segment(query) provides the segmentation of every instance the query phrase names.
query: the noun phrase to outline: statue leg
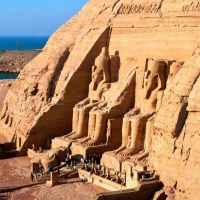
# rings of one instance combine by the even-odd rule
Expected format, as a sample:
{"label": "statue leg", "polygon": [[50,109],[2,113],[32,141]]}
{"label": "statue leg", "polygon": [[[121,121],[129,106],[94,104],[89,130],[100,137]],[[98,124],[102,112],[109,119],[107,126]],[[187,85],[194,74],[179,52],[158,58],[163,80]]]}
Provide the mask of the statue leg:
{"label": "statue leg", "polygon": [[106,131],[108,115],[104,113],[95,113],[96,117],[96,120],[94,133],[93,137],[87,142],[87,146],[95,145],[103,143],[105,138],[104,139],[104,135],[106,138]]}
{"label": "statue leg", "polygon": [[88,132],[88,136],[91,138],[93,136],[95,128],[96,120],[96,116],[94,112],[90,112],[89,117],[89,126],[88,130],[89,128]]}
{"label": "statue leg", "polygon": [[150,118],[148,120],[146,124],[146,132],[145,143],[145,147],[144,152],[138,155],[135,159],[137,160],[141,160],[149,156],[149,153],[151,149],[152,141],[151,134],[153,130],[153,124],[155,117],[155,115]]}
{"label": "statue leg", "polygon": [[85,106],[79,109],[79,118],[77,128],[76,134],[75,134],[70,138],[75,139],[81,138],[87,136],[88,132],[88,127],[89,113],[94,106],[95,105],[88,105],[86,106]]}
{"label": "statue leg", "polygon": [[94,133],[96,120],[96,116],[94,112],[92,110],[89,114],[88,130],[88,134],[87,137],[79,140],[84,147],[85,145],[85,141],[86,143],[89,139],[90,140]]}
{"label": "statue leg", "polygon": [[129,117],[124,117],[123,119],[122,134],[122,145],[117,149],[112,152],[116,154],[117,154],[122,151],[126,149],[127,144],[128,140],[128,136],[132,135],[131,134],[131,124],[129,120]]}
{"label": "statue leg", "polygon": [[79,111],[77,107],[74,107],[73,110],[73,120],[72,124],[73,122],[72,127],[72,132],[76,132],[77,127],[79,118]]}
{"label": "statue leg", "polygon": [[73,108],[73,113],[72,128],[72,132],[71,132],[64,137],[68,137],[76,133],[77,128],[78,124],[79,116],[79,109],[76,107]]}
{"label": "statue leg", "polygon": [[146,117],[140,115],[133,117],[131,120],[131,143],[130,147],[126,148],[125,150],[120,153],[120,155],[125,156],[129,156],[133,155],[137,153],[142,149],[143,145],[143,136],[146,123],[147,119]]}

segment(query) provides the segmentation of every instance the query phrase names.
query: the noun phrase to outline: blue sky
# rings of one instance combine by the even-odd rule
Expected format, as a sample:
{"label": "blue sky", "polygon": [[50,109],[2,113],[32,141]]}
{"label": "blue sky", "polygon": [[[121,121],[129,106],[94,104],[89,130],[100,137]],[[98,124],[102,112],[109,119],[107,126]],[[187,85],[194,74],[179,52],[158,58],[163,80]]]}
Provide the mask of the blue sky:
{"label": "blue sky", "polygon": [[66,22],[73,16],[82,8],[84,4],[90,0],[0,0],[0,36],[49,36],[59,28],[59,27]]}

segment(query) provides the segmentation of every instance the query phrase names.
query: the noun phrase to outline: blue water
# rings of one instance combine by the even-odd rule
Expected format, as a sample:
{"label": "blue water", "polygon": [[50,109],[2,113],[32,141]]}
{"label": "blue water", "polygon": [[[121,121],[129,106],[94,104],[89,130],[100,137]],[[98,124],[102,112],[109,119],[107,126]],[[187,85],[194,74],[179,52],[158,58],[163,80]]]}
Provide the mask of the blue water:
{"label": "blue water", "polygon": [[7,79],[16,79],[18,77],[19,73],[0,73],[0,80]]}
{"label": "blue water", "polygon": [[22,50],[29,50],[38,49],[42,49],[46,43],[49,37],[50,36],[0,36],[0,51],[7,50],[17,50],[15,49]]}
{"label": "blue water", "polygon": [[[17,50],[15,49],[22,50],[26,50],[41,49],[44,47],[49,37],[50,36],[0,36],[0,51],[7,50]],[[5,79],[16,79],[18,75],[18,73],[0,73],[0,80]]]}

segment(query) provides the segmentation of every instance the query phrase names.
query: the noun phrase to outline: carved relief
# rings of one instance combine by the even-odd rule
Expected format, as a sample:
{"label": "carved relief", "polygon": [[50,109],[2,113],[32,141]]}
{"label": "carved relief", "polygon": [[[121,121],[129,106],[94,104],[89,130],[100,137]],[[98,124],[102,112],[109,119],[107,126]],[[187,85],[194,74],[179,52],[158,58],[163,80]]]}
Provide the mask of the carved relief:
{"label": "carved relief", "polygon": [[159,3],[153,3],[149,4],[144,4],[138,5],[134,4],[130,5],[124,5],[122,4],[118,11],[118,14],[135,14],[146,13],[146,14],[150,13],[154,14],[152,13],[157,13],[159,12],[161,8],[161,4]]}
{"label": "carved relief", "polygon": [[194,11],[199,12],[200,10],[200,2],[196,2],[194,1],[190,3],[191,4],[185,5],[182,7],[182,12],[188,12],[192,11],[196,12]]}
{"label": "carved relief", "polygon": [[191,28],[185,27],[183,28],[165,28],[161,29],[157,28],[123,28],[114,28],[112,32],[113,35],[129,34],[136,35],[148,35],[163,36],[167,37],[170,36],[176,36],[187,37],[196,36],[199,34],[199,30],[195,28]]}
{"label": "carved relief", "polygon": [[164,6],[163,5],[164,9],[166,9],[167,12],[172,12],[176,13],[176,12],[180,13],[185,12],[199,12],[200,10],[200,2],[198,1],[189,1],[191,2],[187,2],[189,3],[184,5],[183,4],[179,6],[179,4],[177,4],[174,6]]}
{"label": "carved relief", "polygon": [[170,84],[173,79],[178,72],[183,66],[183,62],[178,62],[174,61],[170,66],[169,71],[167,82],[167,84]]}

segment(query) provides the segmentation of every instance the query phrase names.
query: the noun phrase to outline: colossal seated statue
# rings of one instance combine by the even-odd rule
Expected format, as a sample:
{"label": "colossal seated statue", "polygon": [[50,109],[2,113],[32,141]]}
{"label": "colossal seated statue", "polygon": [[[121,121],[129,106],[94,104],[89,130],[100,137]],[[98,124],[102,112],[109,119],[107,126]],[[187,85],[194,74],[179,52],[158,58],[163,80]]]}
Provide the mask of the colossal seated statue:
{"label": "colossal seated statue", "polygon": [[88,97],[80,102],[74,106],[73,111],[73,117],[72,132],[65,136],[65,139],[67,139],[71,140],[81,138],[85,136],[87,136],[88,130],[88,123],[89,113],[92,108],[102,102],[102,97],[103,93],[109,89],[111,78],[110,80],[109,64],[110,60],[108,50],[105,46],[104,48],[103,46],[101,54],[96,58],[94,66],[92,68],[92,80],[90,84],[89,85],[89,92]]}
{"label": "colossal seated statue", "polygon": [[[165,76],[166,62],[162,60],[156,60],[148,59],[148,68],[144,75],[143,87],[141,91],[140,98],[140,108],[135,108],[131,110],[125,115],[123,119],[122,136],[122,145],[118,149],[114,151],[114,153],[123,156],[130,156],[138,153],[144,149],[144,152],[137,157],[137,159],[142,159],[148,155],[150,148],[151,138],[152,122],[154,115],[158,110],[161,106],[163,93],[166,86],[166,78]],[[145,144],[143,143],[145,139]]]}
{"label": "colossal seated statue", "polygon": [[120,83],[121,82],[114,83],[108,91],[103,94],[104,101],[99,104],[93,108],[90,112],[89,117],[89,125],[88,136],[80,141],[82,146],[86,146],[84,147],[98,145],[104,143],[106,143],[106,131],[108,119],[116,118],[118,117],[122,117],[129,109],[133,107],[133,98],[135,79],[135,71],[133,70],[132,72],[128,74],[128,75],[124,81]]}

